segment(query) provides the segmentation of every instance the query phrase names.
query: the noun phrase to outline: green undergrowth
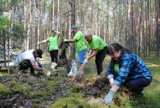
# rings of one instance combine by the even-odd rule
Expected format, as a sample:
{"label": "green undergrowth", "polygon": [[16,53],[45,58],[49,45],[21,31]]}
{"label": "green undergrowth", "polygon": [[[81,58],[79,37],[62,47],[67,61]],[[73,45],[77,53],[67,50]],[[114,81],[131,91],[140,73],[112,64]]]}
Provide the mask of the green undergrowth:
{"label": "green undergrowth", "polygon": [[6,85],[0,83],[0,94],[10,94],[11,91],[10,90]]}
{"label": "green undergrowth", "polygon": [[50,107],[48,108],[99,108],[98,105],[89,103],[87,101],[85,98],[83,98],[84,95],[80,93],[73,93],[71,94],[69,95],[71,96],[64,97],[57,100],[54,104],[50,105]]}
{"label": "green undergrowth", "polygon": [[[130,97],[123,92],[123,91],[127,91],[125,90],[121,91],[121,90],[116,93],[114,97],[114,101],[109,105],[105,105],[102,103],[103,99],[105,96],[95,98],[91,96],[86,96],[81,92],[79,92],[80,86],[76,85],[78,84],[67,86],[70,91],[70,93],[66,95],[62,95],[55,100],[56,101],[51,103],[54,103],[48,106],[50,108],[159,108],[160,106],[160,101],[159,103],[160,97],[160,59],[155,60],[151,56],[150,58],[144,59],[142,58],[149,67],[151,71],[153,74],[153,78],[152,82],[149,86],[144,89],[144,96],[142,97],[136,97],[132,96]],[[63,87],[66,83],[71,77],[66,76],[69,74],[65,71],[63,70],[59,72],[57,76],[51,76],[45,79],[41,78],[37,79],[36,82],[39,83],[35,86],[33,86],[35,82],[26,83],[28,82],[19,83],[16,78],[12,78],[12,79],[11,83],[7,84],[3,84],[5,83],[0,79],[0,94],[9,94],[20,93],[24,95],[27,99],[31,99],[33,104],[33,107],[40,107],[39,104],[45,100],[45,101],[50,100],[52,95],[57,93],[59,89],[60,90],[64,88]],[[97,75],[94,59],[91,59],[84,69],[84,76],[83,76],[86,81],[92,83],[96,80],[96,73]],[[104,69],[103,72],[106,72],[107,67],[110,60],[110,57],[107,56],[105,60],[103,65]],[[4,75],[7,73],[1,72],[0,71],[0,75]],[[50,68],[50,65],[44,65],[48,68]],[[44,88],[43,90],[36,88]],[[106,95],[107,93],[109,91],[106,91]]]}

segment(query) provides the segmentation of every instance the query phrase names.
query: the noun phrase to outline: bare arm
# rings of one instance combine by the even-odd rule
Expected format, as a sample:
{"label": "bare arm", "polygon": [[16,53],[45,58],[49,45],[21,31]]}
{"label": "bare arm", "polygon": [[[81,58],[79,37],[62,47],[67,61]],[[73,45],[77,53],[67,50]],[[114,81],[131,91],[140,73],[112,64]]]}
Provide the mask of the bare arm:
{"label": "bare arm", "polygon": [[89,60],[96,55],[97,55],[98,51],[99,50],[94,49],[96,50],[93,50],[92,54],[87,57],[88,61]]}
{"label": "bare arm", "polygon": [[[86,59],[89,60],[96,55],[97,55],[98,51],[99,50],[93,50],[92,54],[87,57]],[[83,71],[85,64],[86,63],[84,63],[80,66],[79,71]]]}
{"label": "bare arm", "polygon": [[114,81],[114,78],[110,78],[109,81],[111,87]]}
{"label": "bare arm", "polygon": [[60,32],[56,31],[56,34],[60,34]]}
{"label": "bare arm", "polygon": [[32,65],[34,70],[42,71],[43,69],[37,66],[36,63],[37,62],[31,62]]}
{"label": "bare arm", "polygon": [[72,38],[74,39],[68,39],[69,44],[70,43],[72,43],[76,42],[76,39]]}
{"label": "bare arm", "polygon": [[48,41],[47,40],[46,38],[45,40],[44,40],[40,42],[37,43],[40,44]]}

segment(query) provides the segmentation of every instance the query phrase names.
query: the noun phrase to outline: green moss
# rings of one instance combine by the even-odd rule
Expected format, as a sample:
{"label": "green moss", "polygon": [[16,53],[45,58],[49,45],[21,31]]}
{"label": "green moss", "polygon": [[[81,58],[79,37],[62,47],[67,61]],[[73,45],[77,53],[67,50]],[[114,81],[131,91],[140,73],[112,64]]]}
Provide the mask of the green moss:
{"label": "green moss", "polygon": [[8,74],[8,71],[2,71],[1,70],[0,75],[3,75]]}
{"label": "green moss", "polygon": [[40,106],[40,104],[32,104],[32,108],[39,108]]}
{"label": "green moss", "polygon": [[42,97],[43,93],[42,91],[38,90],[33,90],[33,91],[29,93],[27,97],[31,99],[32,97],[32,99],[40,97]]}
{"label": "green moss", "polygon": [[62,107],[69,108],[98,108],[98,106],[97,105],[92,103],[92,104],[89,103],[84,99],[82,94],[78,93],[72,93],[69,97],[65,97],[60,99],[55,103],[49,106],[49,108],[64,108]]}
{"label": "green moss", "polygon": [[76,85],[72,86],[69,86],[69,87],[73,93],[78,93],[80,88],[78,85],[74,86]]}
{"label": "green moss", "polygon": [[10,94],[11,92],[9,88],[7,86],[0,83],[0,94],[4,94],[2,93],[6,94]]}
{"label": "green moss", "polygon": [[47,92],[43,93],[43,95],[42,95],[45,100],[46,100],[50,99],[52,95],[54,92],[55,91],[48,90],[50,91],[45,91]]}
{"label": "green moss", "polygon": [[30,85],[23,83],[25,84],[21,84],[18,82],[12,82],[12,86],[11,90],[14,92],[22,93],[23,95],[23,93],[26,94],[30,92],[31,90],[32,92],[32,89]]}
{"label": "green moss", "polygon": [[47,82],[48,86],[48,87],[52,87],[60,85],[59,84],[59,82],[53,81],[49,81]]}

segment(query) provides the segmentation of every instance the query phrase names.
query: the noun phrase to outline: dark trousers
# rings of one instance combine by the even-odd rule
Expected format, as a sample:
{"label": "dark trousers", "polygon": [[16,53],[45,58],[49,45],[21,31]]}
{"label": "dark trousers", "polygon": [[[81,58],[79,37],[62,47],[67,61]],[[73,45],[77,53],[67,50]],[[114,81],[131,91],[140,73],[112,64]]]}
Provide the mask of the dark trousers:
{"label": "dark trousers", "polygon": [[58,50],[52,50],[54,51],[50,51],[51,62],[56,62],[57,64],[58,58]]}
{"label": "dark trousers", "polygon": [[105,47],[105,48],[97,53],[95,60],[97,71],[97,75],[100,75],[103,70],[103,65],[102,65],[105,58],[106,54],[107,47]]}
{"label": "dark trousers", "polygon": [[34,70],[30,60],[29,59],[25,59],[27,60],[23,60],[20,64],[19,62],[19,70],[25,70],[29,68],[30,68],[31,73],[34,73]]}
{"label": "dark trousers", "polygon": [[[152,79],[149,80],[144,77],[138,77],[140,78],[132,79],[128,78],[124,84],[124,86],[125,86],[131,90],[132,91],[138,94],[140,94],[143,90],[144,87],[146,87],[151,83]],[[118,73],[116,72],[111,73],[113,74],[114,78],[115,79],[118,75]]]}
{"label": "dark trousers", "polygon": [[124,85],[131,90],[139,94],[143,91],[143,88],[147,86],[151,83],[152,79],[149,80],[144,77],[139,77],[141,78],[138,78],[126,81]]}

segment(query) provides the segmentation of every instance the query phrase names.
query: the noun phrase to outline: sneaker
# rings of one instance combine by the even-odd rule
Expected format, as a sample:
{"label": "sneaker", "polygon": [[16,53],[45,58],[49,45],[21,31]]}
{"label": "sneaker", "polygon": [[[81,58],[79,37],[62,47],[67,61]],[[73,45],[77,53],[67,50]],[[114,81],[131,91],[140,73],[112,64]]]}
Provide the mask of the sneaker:
{"label": "sneaker", "polygon": [[143,97],[144,95],[144,90],[140,91],[142,92],[137,92],[133,93],[135,94],[135,97]]}
{"label": "sneaker", "polygon": [[141,97],[145,96],[144,95],[144,90],[138,95]]}

